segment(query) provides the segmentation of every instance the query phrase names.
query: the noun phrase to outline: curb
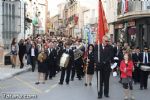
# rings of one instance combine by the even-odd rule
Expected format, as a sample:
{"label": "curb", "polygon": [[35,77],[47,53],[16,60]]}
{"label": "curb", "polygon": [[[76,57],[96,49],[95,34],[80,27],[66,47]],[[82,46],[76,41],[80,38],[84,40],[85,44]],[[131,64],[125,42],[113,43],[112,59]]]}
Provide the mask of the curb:
{"label": "curb", "polygon": [[27,72],[31,70],[31,66],[30,68],[27,68],[25,69],[12,74],[7,74],[9,75],[5,77],[1,79],[0,80],[1,81],[3,81],[11,78],[17,75],[19,75],[23,73]]}

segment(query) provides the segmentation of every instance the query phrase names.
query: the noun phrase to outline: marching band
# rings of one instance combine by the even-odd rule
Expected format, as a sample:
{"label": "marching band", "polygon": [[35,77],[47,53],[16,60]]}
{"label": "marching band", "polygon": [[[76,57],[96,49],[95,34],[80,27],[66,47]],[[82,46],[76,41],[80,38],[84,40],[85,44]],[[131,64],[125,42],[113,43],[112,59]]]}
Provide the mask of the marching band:
{"label": "marching band", "polygon": [[[85,44],[82,39],[77,39],[70,37],[69,38],[65,37],[43,36],[38,35],[35,37],[29,37],[29,38],[25,40],[24,45],[25,45],[27,64],[32,66],[32,72],[34,72],[37,64],[38,66],[38,80],[35,84],[45,83],[47,81],[45,80],[53,79],[56,75],[57,73],[61,72],[61,74],[59,84],[63,86],[64,78],[67,85],[71,81],[69,80],[74,81],[75,76],[76,77],[80,80],[85,76],[85,86],[90,85],[91,87],[92,83],[92,77],[94,73],[95,69],[96,71],[97,79],[97,83],[98,97],[99,99],[103,97],[103,95],[108,98],[109,96],[109,80],[111,73],[111,72],[115,72],[114,76],[118,75],[119,77],[120,75],[120,83],[124,84],[124,77],[121,77],[122,73],[126,73],[126,70],[122,69],[126,65],[127,67],[127,64],[122,64],[122,61],[125,60],[124,56],[127,52],[130,56],[131,54],[131,59],[133,62],[133,68],[132,75],[133,73],[132,78],[130,77],[134,82],[136,84],[140,83],[140,88],[141,90],[149,88],[148,87],[148,76],[150,72],[150,55],[148,47],[145,47],[142,53],[139,47],[131,49],[129,45],[126,43],[122,46],[121,47],[121,43],[117,42],[117,44],[111,44],[107,36],[103,36],[102,44],[99,45]],[[112,69],[111,65],[113,64],[116,66]],[[23,66],[23,63],[21,63],[20,68],[24,67]],[[123,87],[127,88],[127,85],[123,85]],[[41,81],[40,77],[42,77]]]}

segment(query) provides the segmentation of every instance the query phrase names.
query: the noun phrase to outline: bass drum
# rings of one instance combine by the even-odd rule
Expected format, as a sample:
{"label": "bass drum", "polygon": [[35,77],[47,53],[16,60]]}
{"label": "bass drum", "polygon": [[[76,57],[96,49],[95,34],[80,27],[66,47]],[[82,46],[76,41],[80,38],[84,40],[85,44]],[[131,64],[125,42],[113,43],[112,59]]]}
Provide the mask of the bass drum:
{"label": "bass drum", "polygon": [[141,70],[144,71],[150,71],[150,66],[145,65],[141,65]]}
{"label": "bass drum", "polygon": [[66,68],[68,65],[70,59],[69,54],[63,53],[63,54],[60,59],[60,67]]}

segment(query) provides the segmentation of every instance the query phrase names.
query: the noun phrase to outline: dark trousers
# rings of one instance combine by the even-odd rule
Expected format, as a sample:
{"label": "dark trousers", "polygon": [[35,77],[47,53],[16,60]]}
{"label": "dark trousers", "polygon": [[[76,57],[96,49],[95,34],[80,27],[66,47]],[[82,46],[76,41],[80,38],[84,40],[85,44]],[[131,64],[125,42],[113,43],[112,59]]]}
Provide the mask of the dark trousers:
{"label": "dark trousers", "polygon": [[53,75],[51,76],[55,77],[56,76],[57,64],[55,62],[53,69]]}
{"label": "dark trousers", "polygon": [[28,53],[27,55],[27,65],[30,65],[31,63],[31,57]]}
{"label": "dark trousers", "polygon": [[48,68],[48,69],[45,76],[45,79],[46,81],[49,76],[49,79],[52,79],[53,73],[53,65],[49,65]]}
{"label": "dark trousers", "polygon": [[47,80],[48,76],[50,80],[51,79],[50,74],[50,70],[48,69],[45,75],[45,80]]}
{"label": "dark trousers", "polygon": [[148,76],[149,72],[145,71],[142,71],[141,69],[140,76],[140,88],[144,88],[143,87],[146,89],[147,88],[148,80]]}
{"label": "dark trousers", "polygon": [[20,64],[20,68],[23,68],[24,66],[23,60],[24,54],[19,54],[19,58],[21,66]]}
{"label": "dark trousers", "polygon": [[[109,84],[110,72],[110,68],[109,64],[103,64],[102,63],[101,68],[100,70],[97,70],[97,78],[101,78],[98,80],[100,80],[100,84],[98,81],[99,88],[98,95],[101,96],[103,95],[103,86],[104,88],[104,95],[107,96],[109,95]],[[100,77],[99,74],[98,73],[100,73]]]}
{"label": "dark trousers", "polygon": [[71,72],[72,70],[71,76],[71,80],[74,80],[75,74],[75,67],[73,65]]}
{"label": "dark trousers", "polygon": [[34,72],[36,63],[36,57],[35,56],[31,56],[31,60],[32,72]]}
{"label": "dark trousers", "polygon": [[140,83],[140,68],[136,66],[135,65],[135,69],[133,73],[133,77],[134,83]]}
{"label": "dark trousers", "polygon": [[71,68],[62,68],[61,70],[61,74],[60,83],[63,83],[64,81],[65,73],[66,75],[66,83],[69,83],[70,79],[70,76]]}
{"label": "dark trousers", "polygon": [[80,65],[76,65],[75,69],[76,67],[77,77],[77,78],[81,79],[82,71],[82,67]]}

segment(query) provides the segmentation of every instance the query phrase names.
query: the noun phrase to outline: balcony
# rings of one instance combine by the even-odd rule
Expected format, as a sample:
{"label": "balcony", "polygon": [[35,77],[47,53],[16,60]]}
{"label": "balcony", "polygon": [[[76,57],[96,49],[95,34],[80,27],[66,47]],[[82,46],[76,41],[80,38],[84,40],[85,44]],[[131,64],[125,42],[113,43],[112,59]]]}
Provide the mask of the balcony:
{"label": "balcony", "polygon": [[118,20],[122,20],[133,19],[144,17],[150,17],[150,1],[128,1],[128,8],[127,12],[122,11],[122,2],[119,2],[118,5]]}

